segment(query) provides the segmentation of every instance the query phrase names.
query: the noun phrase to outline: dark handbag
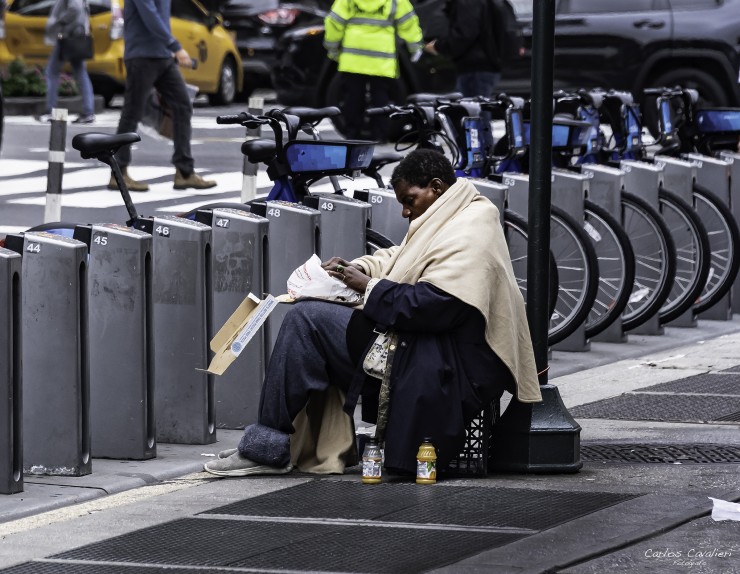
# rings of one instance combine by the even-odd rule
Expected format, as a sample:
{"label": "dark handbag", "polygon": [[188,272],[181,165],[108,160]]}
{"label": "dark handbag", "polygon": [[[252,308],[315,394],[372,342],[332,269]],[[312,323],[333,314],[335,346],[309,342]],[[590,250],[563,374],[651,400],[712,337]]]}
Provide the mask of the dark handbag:
{"label": "dark handbag", "polygon": [[58,39],[59,47],[59,56],[60,60],[69,62],[92,59],[94,51],[93,46],[93,39],[91,35],[87,34],[81,35],[66,36],[60,35]]}

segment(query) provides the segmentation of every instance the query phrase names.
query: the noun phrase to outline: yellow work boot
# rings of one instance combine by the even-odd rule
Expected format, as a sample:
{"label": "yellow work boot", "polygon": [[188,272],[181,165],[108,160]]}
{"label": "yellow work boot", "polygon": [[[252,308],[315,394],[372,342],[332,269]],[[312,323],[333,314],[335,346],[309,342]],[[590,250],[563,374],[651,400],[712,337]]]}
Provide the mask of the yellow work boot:
{"label": "yellow work boot", "polygon": [[[135,180],[128,175],[127,169],[123,168],[122,172],[125,184],[129,191],[138,192],[144,192],[149,190],[149,184]],[[112,174],[107,187],[110,190],[118,190],[119,188],[117,182]]]}
{"label": "yellow work boot", "polygon": [[208,189],[216,186],[218,182],[211,180],[207,180],[198,175],[194,172],[187,177],[183,176],[179,169],[176,171],[174,183],[174,189],[178,190],[182,190],[190,188],[197,189]]}

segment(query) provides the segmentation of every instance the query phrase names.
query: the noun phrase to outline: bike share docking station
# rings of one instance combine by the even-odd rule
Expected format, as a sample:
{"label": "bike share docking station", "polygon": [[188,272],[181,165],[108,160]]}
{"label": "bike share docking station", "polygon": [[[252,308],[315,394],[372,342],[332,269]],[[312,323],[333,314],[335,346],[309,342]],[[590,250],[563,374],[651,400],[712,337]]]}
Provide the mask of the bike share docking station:
{"label": "bike share docking station", "polygon": [[154,413],[156,425],[156,441],[185,444],[210,444],[216,442],[214,387],[214,377],[203,370],[210,358],[211,320],[210,282],[211,274],[211,228],[205,224],[174,216],[155,216],[150,218],[138,217],[131,222],[133,227],[151,235],[153,264],[152,297],[154,348]]}
{"label": "bike share docking station", "polygon": [[[654,156],[654,163],[659,167],[663,169],[663,185],[666,189],[671,191],[690,206],[694,205],[692,195],[693,185],[697,177],[697,166],[696,162],[690,161],[668,156],[659,156]],[[696,327],[698,324],[697,314],[692,309],[688,309],[679,317],[668,323],[669,326],[686,327]]]}
{"label": "bike share docking station", "polygon": [[496,206],[499,211],[501,225],[503,226],[504,222],[504,213],[507,205],[508,187],[501,183],[495,181],[484,179],[476,178],[470,180],[481,195],[487,198]]}
{"label": "bike share docking station", "polygon": [[91,473],[90,390],[88,340],[87,247],[83,242],[59,235],[43,232],[27,232],[23,234],[9,234],[6,238],[6,247],[22,255],[21,284],[35,287],[23,290],[21,298],[22,363],[23,367],[23,471],[32,474],[79,476]]}
{"label": "bike share docking station", "polygon": [[92,455],[97,458],[144,460],[156,457],[154,401],[155,361],[152,302],[152,235],[117,224],[77,225],[73,236],[87,245],[89,253],[87,274],[90,375],[90,419],[92,438]]}
{"label": "bike share docking station", "polygon": [[[740,153],[729,151],[720,151],[719,158],[730,163],[730,207],[736,222],[740,225]],[[732,311],[736,313],[740,313],[740,281],[733,282],[731,302],[732,302]]]}
{"label": "bike share docking station", "polygon": [[[622,215],[621,198],[624,187],[624,172],[617,168],[596,164],[583,164],[580,172],[589,177],[589,187],[587,191],[587,198],[604,209],[618,221],[622,222]],[[628,338],[623,329],[621,316],[615,319],[607,328],[593,337],[594,341],[604,342],[621,343],[627,342]],[[599,261],[600,273],[604,272],[608,273],[608,269],[600,269],[605,262]]]}
{"label": "bike share docking station", "polygon": [[[721,159],[697,153],[689,153],[682,156],[687,160],[695,162],[697,169],[695,183],[705,188],[722,204],[732,209],[730,184],[731,168],[732,162],[725,159]],[[700,314],[700,318],[725,321],[731,320],[733,311],[732,298],[733,289],[731,289],[710,308]]]}
{"label": "bike share docking station", "polygon": [[13,494],[23,491],[22,393],[21,350],[21,278],[22,260],[19,253],[0,247],[0,391],[3,407],[0,413],[3,422],[0,432],[0,494]]}
{"label": "bike share docking station", "polygon": [[375,189],[358,190],[354,192],[354,198],[363,202],[370,204],[372,212],[372,222],[374,230],[388,238],[396,245],[400,245],[407,233],[409,224],[407,219],[402,217],[402,207],[398,202],[395,193],[391,190],[379,188]]}
{"label": "bike share docking station", "polygon": [[[586,175],[554,168],[552,172],[552,184],[551,191],[552,203],[567,212],[581,227],[584,222],[584,201],[588,192],[590,178]],[[502,179],[503,184],[509,188],[508,195],[508,208],[527,220],[528,216],[529,184],[529,175],[517,173],[504,173]],[[589,350],[590,345],[585,333],[585,324],[581,323],[573,333],[560,342],[552,346],[552,350],[581,352]],[[572,272],[566,268],[558,268],[560,285],[565,285],[570,281],[581,280],[577,277],[569,277]],[[550,249],[555,254],[564,247],[560,237],[551,235]]]}
{"label": "bike share docking station", "polygon": [[[300,204],[282,201],[262,201],[258,200],[250,203],[251,212],[269,220],[268,235],[268,262],[267,286],[274,296],[285,293],[288,279],[295,269],[301,266],[313,255],[321,252],[321,212]],[[267,357],[271,354],[282,322],[289,309],[289,305],[281,304],[276,307],[265,323],[267,348]]]}
{"label": "bike share docking station", "polygon": [[[269,290],[267,285],[269,220],[249,212],[246,204],[244,210],[218,207],[198,210],[195,215],[195,220],[211,227],[211,281],[212,295],[211,332],[216,333],[229,318],[237,306],[251,293],[261,298]],[[264,330],[260,329],[235,360],[242,367],[229,369],[217,378],[215,386],[216,420],[217,428],[240,429],[257,422],[260,396],[268,356]]]}
{"label": "bike share docking station", "polygon": [[[636,160],[622,160],[619,167],[624,173],[624,190],[638,196],[660,213],[659,190],[663,185],[664,175],[664,168],[658,165]],[[664,335],[664,329],[660,322],[658,313],[655,313],[635,329],[631,329],[628,333],[647,335]],[[639,290],[631,294],[631,299],[641,296]]]}
{"label": "bike share docking station", "polygon": [[372,220],[371,205],[364,201],[334,193],[323,193],[304,197],[303,204],[308,207],[317,210],[321,213],[321,242],[319,255],[323,261],[334,256],[338,256],[350,261],[366,254],[366,230],[371,226]]}

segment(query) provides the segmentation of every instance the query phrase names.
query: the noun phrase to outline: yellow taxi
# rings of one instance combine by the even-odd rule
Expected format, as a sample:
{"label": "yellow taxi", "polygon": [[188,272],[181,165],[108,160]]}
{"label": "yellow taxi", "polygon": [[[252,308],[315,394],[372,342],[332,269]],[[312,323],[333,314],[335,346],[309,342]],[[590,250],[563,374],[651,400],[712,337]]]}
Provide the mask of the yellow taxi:
{"label": "yellow taxi", "polygon": [[[200,93],[207,94],[211,105],[229,105],[242,89],[243,75],[242,62],[233,38],[223,27],[221,16],[210,12],[197,0],[172,0],[170,22],[173,35],[197,62],[195,70],[182,69],[185,81],[198,87]],[[114,95],[123,92],[125,79],[122,0],[89,0],[94,48],[94,58],[86,63],[95,92],[103,96],[107,105]],[[4,68],[19,56],[29,64],[45,65],[52,48],[44,43],[45,24],[55,0],[10,0],[4,17],[4,38],[0,38],[0,67]]]}

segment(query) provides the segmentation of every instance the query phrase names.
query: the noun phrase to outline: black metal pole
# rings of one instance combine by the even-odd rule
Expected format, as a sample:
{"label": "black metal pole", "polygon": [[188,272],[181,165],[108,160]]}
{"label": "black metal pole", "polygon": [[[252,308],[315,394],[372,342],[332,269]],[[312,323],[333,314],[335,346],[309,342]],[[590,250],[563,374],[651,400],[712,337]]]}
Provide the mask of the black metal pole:
{"label": "black metal pole", "polygon": [[494,471],[551,473],[576,472],[581,468],[580,453],[580,427],[567,411],[555,386],[547,384],[549,309],[549,274],[551,180],[553,93],[553,72],[555,0],[535,0],[533,4],[531,118],[530,123],[530,169],[528,211],[527,313],[543,400],[539,403],[522,403],[513,398],[492,432],[492,453],[489,459],[489,468]]}
{"label": "black metal pole", "polygon": [[527,314],[541,386],[547,382],[549,311],[548,291],[549,269],[552,138],[554,26],[555,0],[538,0],[533,3],[532,59],[531,78],[530,169],[528,215]]}

